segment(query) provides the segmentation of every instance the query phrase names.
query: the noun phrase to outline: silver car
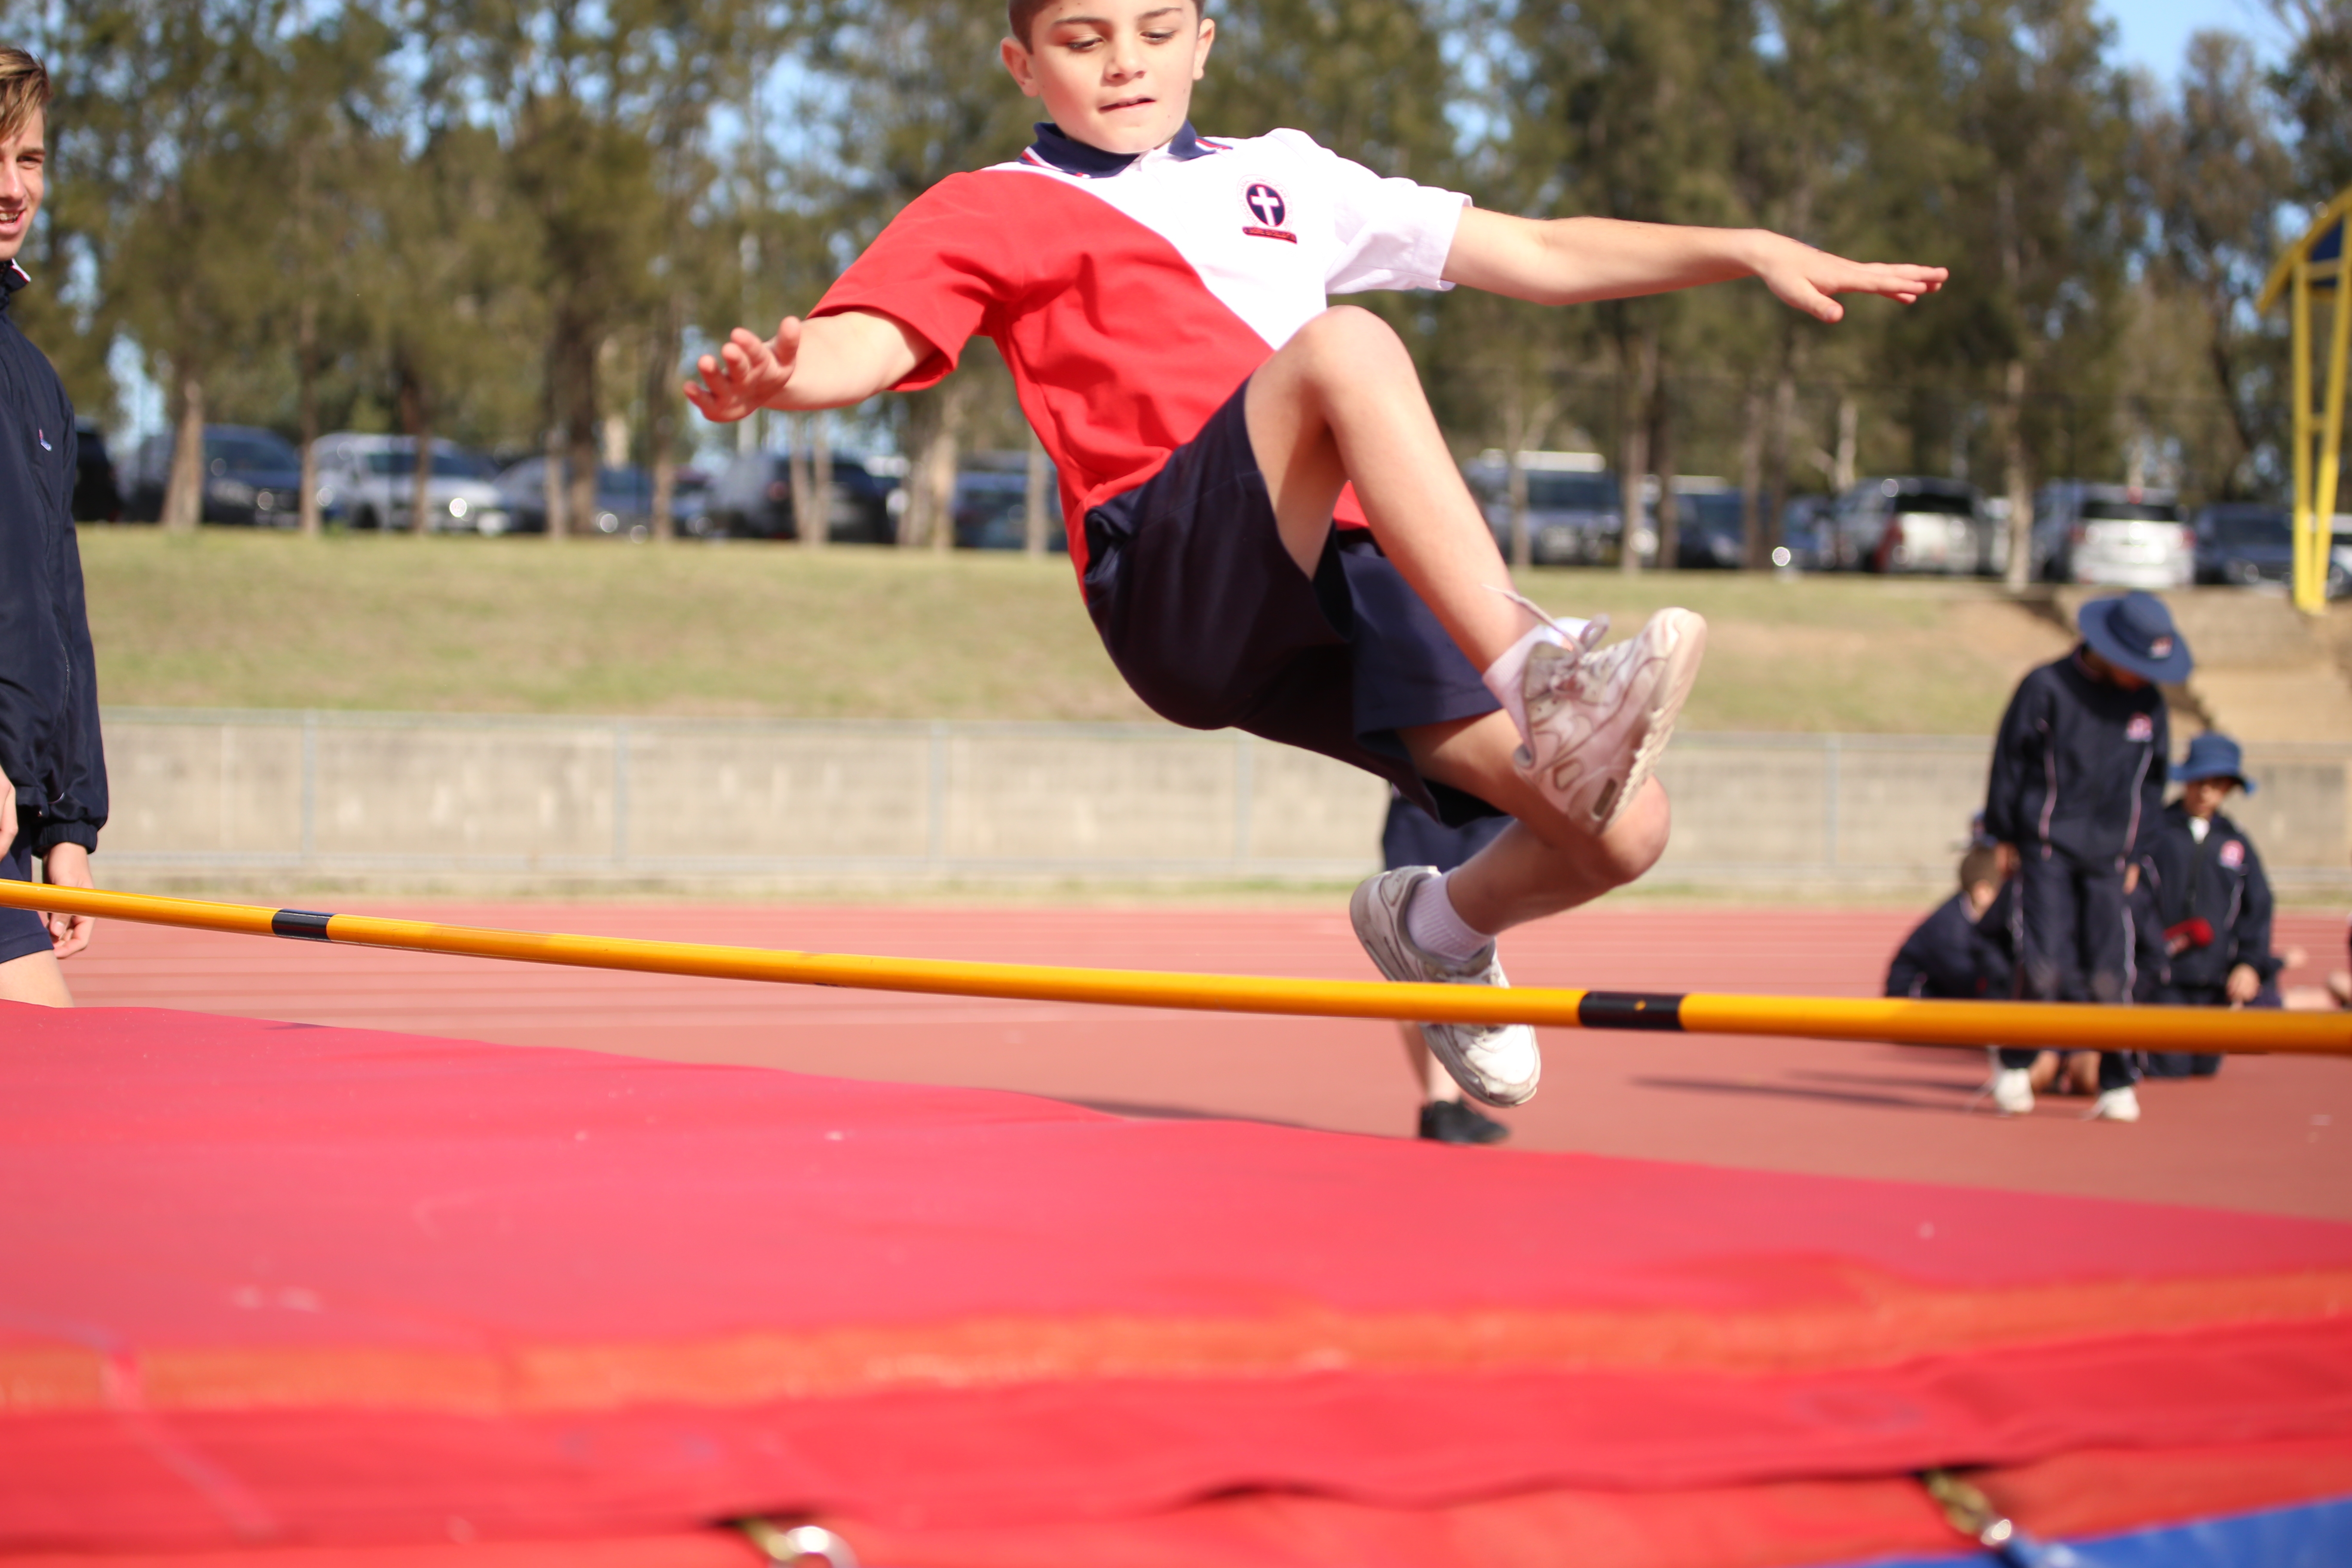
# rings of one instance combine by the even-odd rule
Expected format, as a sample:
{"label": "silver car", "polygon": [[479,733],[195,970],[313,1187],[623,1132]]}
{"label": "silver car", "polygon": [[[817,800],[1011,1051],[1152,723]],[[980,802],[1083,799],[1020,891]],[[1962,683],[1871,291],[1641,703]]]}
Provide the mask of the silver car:
{"label": "silver car", "polygon": [[1898,476],[1863,479],[1838,497],[1828,525],[1829,565],[1837,570],[1984,575],[1999,574],[2007,561],[2005,535],[1987,515],[1978,490],[1966,481],[1928,476]]}
{"label": "silver car", "polygon": [[2196,541],[2172,491],[2147,488],[2063,480],[2044,487],[2034,496],[2033,548],[2038,574],[2052,581],[2157,590],[2189,586],[2196,577]]}
{"label": "silver car", "polygon": [[[320,438],[315,446],[321,505],[361,529],[405,529],[411,526],[410,509],[415,498],[414,439],[407,437],[341,431]],[[486,457],[446,440],[435,440],[426,494],[425,529],[430,531],[473,531],[491,536],[508,531],[513,520],[495,483],[498,469]]]}
{"label": "silver car", "polygon": [[[1622,533],[1621,482],[1596,453],[1529,451],[1520,455],[1528,487],[1528,522],[1532,563],[1542,565],[1591,564],[1617,559]],[[1491,531],[1507,559],[1510,557],[1512,527],[1508,460],[1499,449],[1487,451],[1464,468],[1464,476],[1481,504]],[[1646,552],[1655,549],[1654,539],[1644,531],[1636,534]]]}

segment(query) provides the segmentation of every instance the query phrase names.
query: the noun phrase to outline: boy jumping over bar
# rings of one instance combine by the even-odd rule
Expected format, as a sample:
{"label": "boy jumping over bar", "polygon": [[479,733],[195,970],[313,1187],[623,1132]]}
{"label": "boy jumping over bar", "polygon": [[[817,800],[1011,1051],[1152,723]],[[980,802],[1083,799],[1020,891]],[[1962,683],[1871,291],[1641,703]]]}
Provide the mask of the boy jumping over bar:
{"label": "boy jumping over bar", "polygon": [[[1664,850],[1669,806],[1651,773],[1700,666],[1706,625],[1688,610],[1662,610],[1632,639],[1603,648],[1604,620],[1550,619],[1513,592],[1507,570],[1446,447],[1402,342],[1374,314],[1327,304],[1328,293],[1469,286],[1553,306],[1616,299],[1755,276],[1790,306],[1834,322],[1839,292],[1914,300],[1941,286],[1944,268],[1852,263],[1780,236],[1581,218],[1541,222],[1478,210],[1462,195],[1379,176],[1288,129],[1242,141],[1199,136],[1187,117],[1216,32],[1193,0],[1011,0],[1004,68],[1052,116],[1017,161],[945,179],[907,206],[803,319],[785,318],[772,342],[739,328],[686,393],[707,418],[835,407],[938,383],[974,332],[993,338],[1013,371],[1024,413],[1055,462],[1085,602],[1115,664],[1150,707],[1190,728],[1234,727],[1357,764],[1451,823],[1500,811],[1517,822],[1452,873],[1409,867],[1370,879],[1350,900],[1355,931],[1388,979],[1504,985],[1494,937],[1639,878]],[[1469,1095],[1507,1107],[1534,1094],[1541,1063],[1531,1027],[1428,1025],[1429,1046]]]}

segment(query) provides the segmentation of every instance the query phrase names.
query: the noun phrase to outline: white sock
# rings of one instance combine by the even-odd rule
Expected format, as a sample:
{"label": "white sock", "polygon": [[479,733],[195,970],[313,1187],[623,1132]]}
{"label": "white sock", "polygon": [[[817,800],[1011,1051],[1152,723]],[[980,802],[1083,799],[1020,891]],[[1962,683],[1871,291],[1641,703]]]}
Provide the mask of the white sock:
{"label": "white sock", "polygon": [[1493,939],[1493,934],[1478,931],[1463,921],[1452,903],[1446,888],[1452,873],[1419,884],[1406,910],[1405,928],[1408,938],[1422,950],[1452,964],[1463,964],[1482,952]]}
{"label": "white sock", "polygon": [[1562,646],[1581,634],[1591,622],[1570,617],[1538,624],[1523,636],[1483,673],[1482,681],[1510,717],[1523,742],[1532,743],[1525,710],[1523,679],[1526,665],[1534,648],[1540,645]]}

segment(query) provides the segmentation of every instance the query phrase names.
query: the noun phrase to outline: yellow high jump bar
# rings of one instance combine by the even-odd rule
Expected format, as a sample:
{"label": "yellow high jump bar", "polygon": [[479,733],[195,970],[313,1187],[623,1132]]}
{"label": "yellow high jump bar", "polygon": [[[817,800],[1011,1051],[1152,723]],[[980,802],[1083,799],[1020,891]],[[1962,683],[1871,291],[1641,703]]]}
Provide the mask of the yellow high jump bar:
{"label": "yellow high jump bar", "polygon": [[1223,1012],[1847,1039],[1907,1045],[2352,1055],[2352,1016],[2173,1007],[2115,1007],[2057,1004],[1645,993],[1316,980],[846,955],[503,930],[79,889],[0,879],[0,906],[232,933],[599,969],[926,994]]}

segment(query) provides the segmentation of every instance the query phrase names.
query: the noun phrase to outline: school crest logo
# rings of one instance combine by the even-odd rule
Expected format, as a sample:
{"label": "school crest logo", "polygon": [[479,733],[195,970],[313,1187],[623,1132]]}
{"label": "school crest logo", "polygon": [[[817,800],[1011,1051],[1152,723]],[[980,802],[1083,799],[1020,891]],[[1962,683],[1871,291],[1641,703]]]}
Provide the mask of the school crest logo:
{"label": "school crest logo", "polygon": [[1255,182],[1246,186],[1243,194],[1243,204],[1254,221],[1242,226],[1245,235],[1297,244],[1297,235],[1282,226],[1287,217],[1287,203],[1279,189],[1266,182]]}
{"label": "school crest logo", "polygon": [[2245,846],[2242,840],[2232,839],[2223,845],[2219,853],[2219,863],[2222,868],[2234,870],[2242,868],[2245,857]]}
{"label": "school crest logo", "polygon": [[2133,715],[2126,724],[2126,738],[2128,742],[2153,742],[2154,733],[2152,718],[2146,713]]}

